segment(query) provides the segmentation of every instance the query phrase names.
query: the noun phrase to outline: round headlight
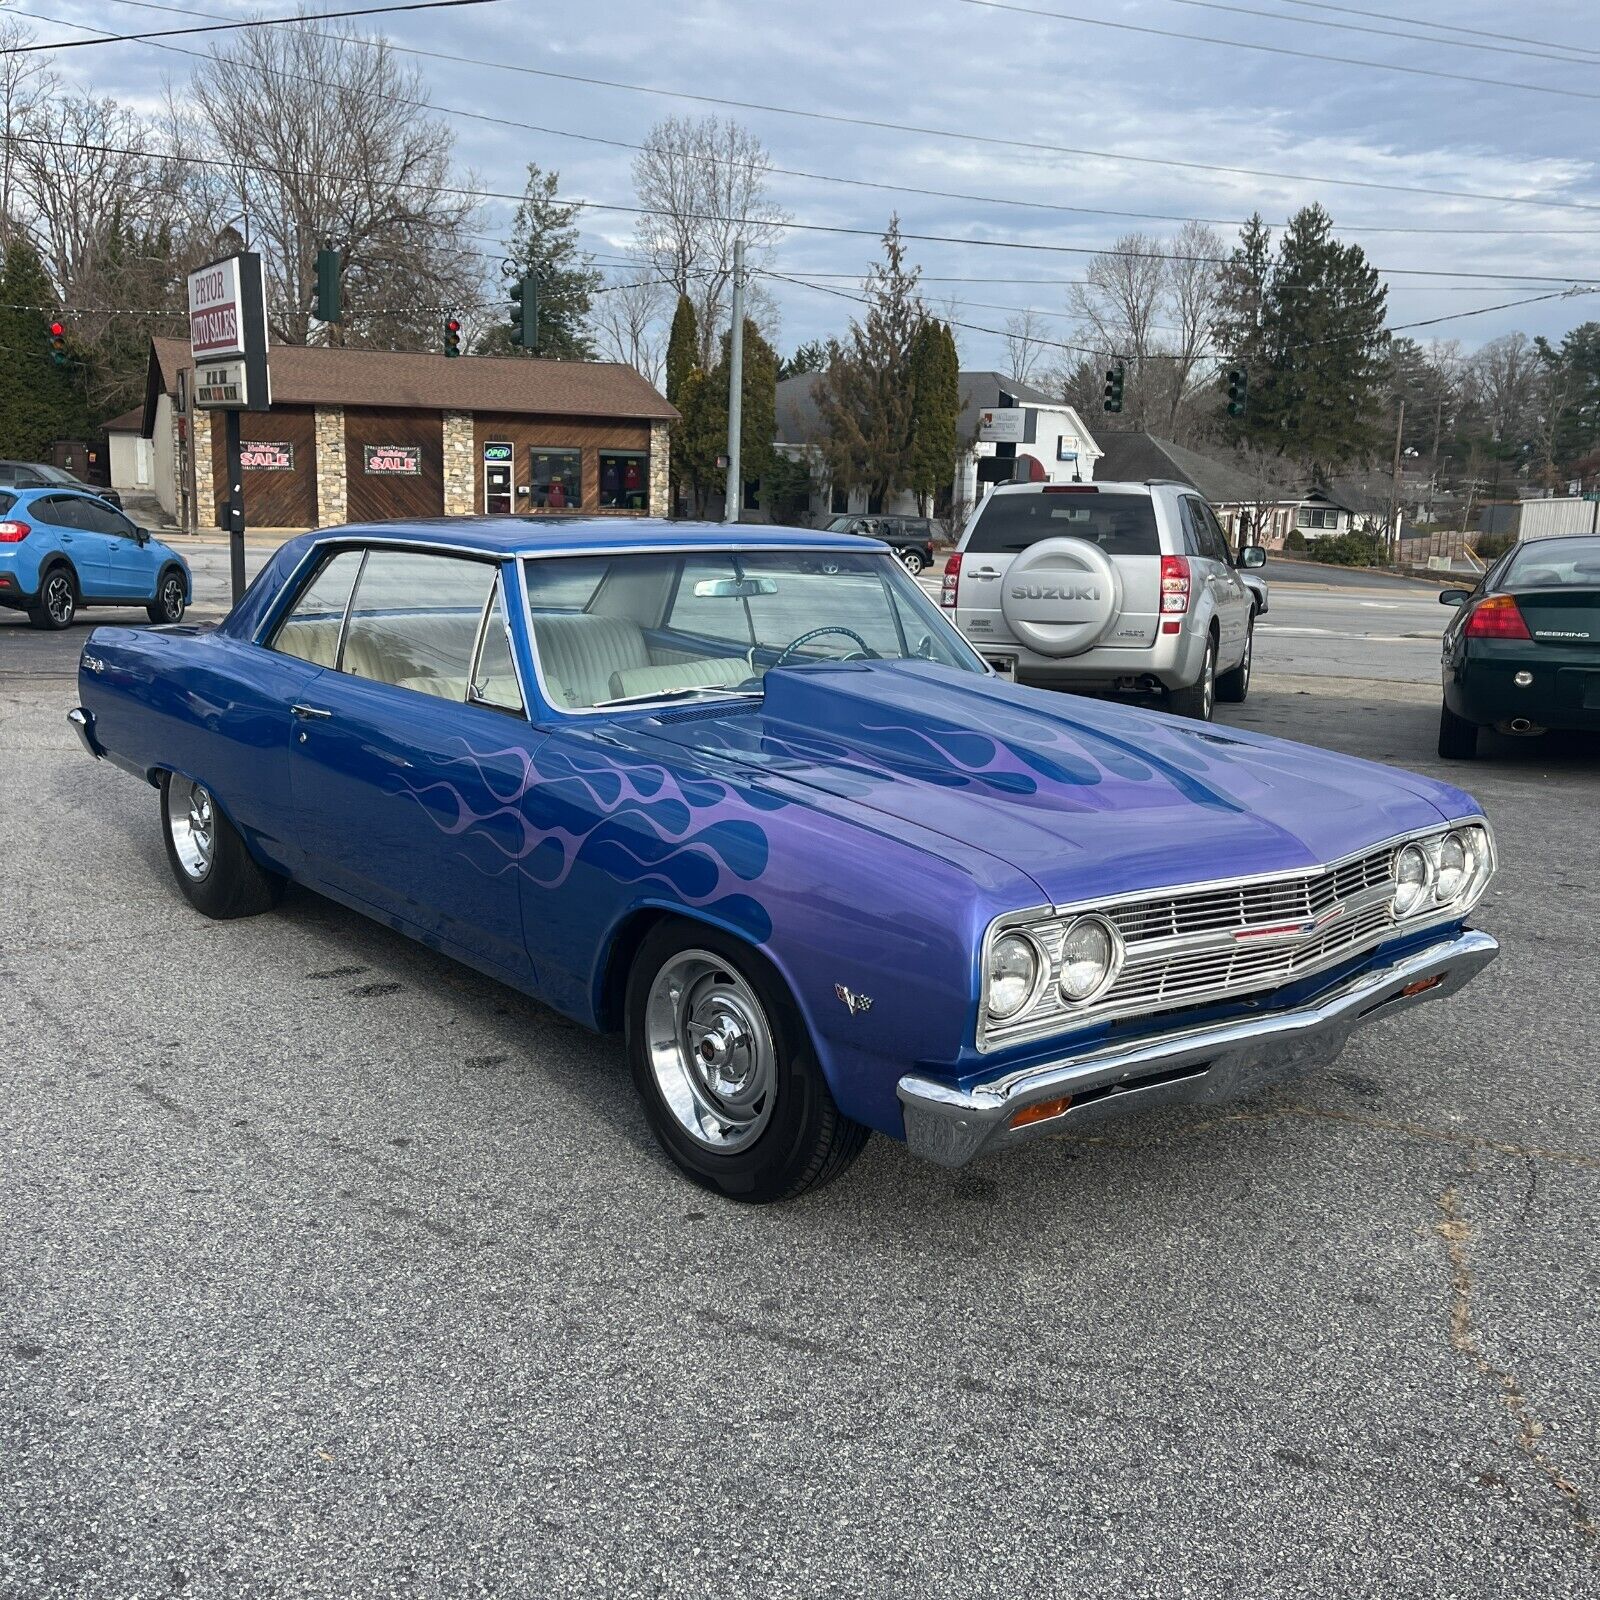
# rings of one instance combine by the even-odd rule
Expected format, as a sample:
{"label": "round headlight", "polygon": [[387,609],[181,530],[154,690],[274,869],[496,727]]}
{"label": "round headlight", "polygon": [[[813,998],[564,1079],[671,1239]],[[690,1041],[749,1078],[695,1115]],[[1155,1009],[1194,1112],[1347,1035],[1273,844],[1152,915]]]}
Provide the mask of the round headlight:
{"label": "round headlight", "polygon": [[1010,1018],[1022,1010],[1034,993],[1040,970],[1039,954],[1032,940],[1018,933],[1006,933],[993,942],[989,955],[987,1009],[990,1016],[998,1020]]}
{"label": "round headlight", "polygon": [[1394,869],[1395,883],[1393,906],[1396,917],[1403,918],[1416,910],[1427,894],[1432,873],[1427,855],[1417,843],[1404,845],[1396,856]]}
{"label": "round headlight", "polygon": [[1468,840],[1460,833],[1452,833],[1442,841],[1438,859],[1435,890],[1435,899],[1441,903],[1453,902],[1464,894],[1474,875],[1474,861]]}
{"label": "round headlight", "polygon": [[1114,977],[1119,960],[1119,947],[1115,934],[1108,924],[1095,916],[1077,919],[1066,931],[1062,944],[1059,986],[1063,999],[1073,1003],[1082,1003],[1102,991]]}

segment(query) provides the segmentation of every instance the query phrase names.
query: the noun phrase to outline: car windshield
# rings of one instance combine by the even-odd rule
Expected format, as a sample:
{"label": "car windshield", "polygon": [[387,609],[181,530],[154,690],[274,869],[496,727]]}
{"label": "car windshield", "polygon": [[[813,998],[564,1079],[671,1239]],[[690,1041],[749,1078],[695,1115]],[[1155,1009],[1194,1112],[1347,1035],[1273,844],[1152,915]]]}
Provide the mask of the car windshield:
{"label": "car windshield", "polygon": [[524,564],[539,668],[551,702],[561,710],[733,694],[760,695],[769,669],[845,659],[916,659],[963,671],[983,672],[982,664],[911,577],[885,554],[819,549],[792,551],[636,553],[527,559]]}
{"label": "car windshield", "polygon": [[34,470],[51,483],[63,486],[81,487],[81,481],[69,473],[48,464],[38,464]]}
{"label": "car windshield", "polygon": [[1600,538],[1571,537],[1557,540],[1543,540],[1521,547],[1508,567],[1504,581],[1506,585],[1521,588],[1600,588]]}
{"label": "car windshield", "polygon": [[1160,555],[1160,545],[1153,501],[1149,494],[1103,493],[1090,487],[1064,486],[1023,493],[992,493],[984,505],[964,547],[970,553],[1017,553],[1046,538],[1073,537],[1095,543],[1109,556]]}

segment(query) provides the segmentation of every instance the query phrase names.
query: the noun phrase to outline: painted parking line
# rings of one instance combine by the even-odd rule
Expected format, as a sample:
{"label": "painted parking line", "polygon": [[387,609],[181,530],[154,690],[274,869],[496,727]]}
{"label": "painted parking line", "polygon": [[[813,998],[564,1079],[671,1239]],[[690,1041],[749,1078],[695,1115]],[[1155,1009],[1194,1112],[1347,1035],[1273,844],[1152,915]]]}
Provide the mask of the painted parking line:
{"label": "painted parking line", "polygon": [[1423,642],[1437,643],[1440,636],[1432,633],[1417,633],[1394,635],[1385,635],[1367,632],[1355,632],[1305,626],[1290,626],[1261,622],[1257,626],[1258,631],[1288,637],[1321,637],[1366,642],[1404,643]]}

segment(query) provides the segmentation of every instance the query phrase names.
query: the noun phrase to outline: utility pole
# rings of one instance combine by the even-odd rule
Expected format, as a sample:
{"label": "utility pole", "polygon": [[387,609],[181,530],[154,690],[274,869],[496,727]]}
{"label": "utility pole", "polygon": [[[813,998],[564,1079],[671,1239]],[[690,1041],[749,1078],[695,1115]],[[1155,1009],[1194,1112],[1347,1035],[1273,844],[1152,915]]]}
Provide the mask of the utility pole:
{"label": "utility pole", "polygon": [[724,522],[738,521],[742,508],[741,435],[742,413],[744,243],[737,239],[734,246],[734,268],[732,286],[732,325],[730,339],[727,465]]}
{"label": "utility pole", "polygon": [[1389,539],[1391,551],[1391,565],[1399,566],[1400,546],[1398,520],[1401,483],[1402,449],[1405,408],[1405,401],[1402,396],[1399,400],[1393,462],[1393,470],[1388,522]]}

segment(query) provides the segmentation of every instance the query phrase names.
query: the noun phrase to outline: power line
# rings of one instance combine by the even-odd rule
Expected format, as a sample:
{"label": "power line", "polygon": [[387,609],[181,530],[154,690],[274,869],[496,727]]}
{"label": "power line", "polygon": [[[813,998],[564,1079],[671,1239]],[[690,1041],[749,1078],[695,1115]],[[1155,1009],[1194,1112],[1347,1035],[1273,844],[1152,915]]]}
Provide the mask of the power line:
{"label": "power line", "polygon": [[207,34],[401,12],[420,11],[499,3],[499,0],[406,0],[401,3],[329,12],[293,15],[117,35],[109,34],[94,38],[44,42],[11,47],[0,53],[7,55],[85,48],[105,44],[129,42],[153,42],[160,39],[186,35]]}
{"label": "power line", "polygon": [[1225,0],[1167,0],[1173,4],[1305,26],[1319,27],[1383,38],[1405,40],[1492,53],[1496,55],[1511,55],[1566,64],[1571,62],[1571,52],[1509,48],[1503,43],[1486,43],[1440,38],[1436,35],[1397,31],[1318,18],[1289,16],[1282,13],[1229,3]]}
{"label": "power line", "polygon": [[[837,124],[1014,149],[1069,155],[1178,170],[1192,170],[1450,199],[1481,200],[1499,204],[1600,213],[1600,203],[1553,200],[1358,179],[1293,173],[1171,158],[1136,155],[880,119],[649,86],[509,62],[499,62],[385,42],[384,48],[422,58],[689,102]],[[374,47],[374,42],[341,35],[327,36]]]}
{"label": "power line", "polygon": [[[1231,228],[1244,228],[1246,219],[1198,216],[1105,208],[914,186],[769,165],[765,170],[777,176],[865,189],[1019,209],[1157,222],[1194,223]],[[616,149],[647,153],[677,154],[673,147],[646,144],[496,116],[492,114],[399,97],[389,97],[433,112]],[[1481,237],[1494,232],[1517,237],[1533,232],[1561,237],[1565,230],[1520,228],[1514,229],[1435,228],[1421,225],[1345,225],[1343,232]],[[147,0],[116,0],[120,4],[184,15],[217,16],[210,12]],[[340,34],[320,35],[374,49],[380,42]],[[401,52],[436,55],[383,41],[381,47]],[[712,153],[701,158],[718,165],[738,165]],[[517,70],[504,63],[474,61],[475,65]],[[1574,236],[1590,237],[1600,230],[1570,230]],[[318,82],[301,74],[282,74],[301,81]],[[88,27],[61,19],[48,19],[66,26]],[[198,52],[184,52],[202,60],[209,59]]]}
{"label": "power line", "polygon": [[1197,42],[1331,64],[1354,66],[1367,70],[1389,72],[1476,85],[1573,98],[1600,100],[1600,93],[1510,80],[1503,80],[1359,58],[1351,58],[1281,46],[1195,34],[1030,7],[1003,0],[958,0],[958,3],[1118,31],[1187,42]]}
{"label": "power line", "polygon": [[1576,54],[1600,55],[1600,51],[1589,47],[1562,45],[1552,41],[1473,28],[1454,23],[1443,23],[1413,16],[1397,15],[1330,3],[1326,0],[1279,0],[1279,3],[1310,9],[1350,15],[1357,15],[1379,20],[1414,24],[1504,42],[1539,45]]}

